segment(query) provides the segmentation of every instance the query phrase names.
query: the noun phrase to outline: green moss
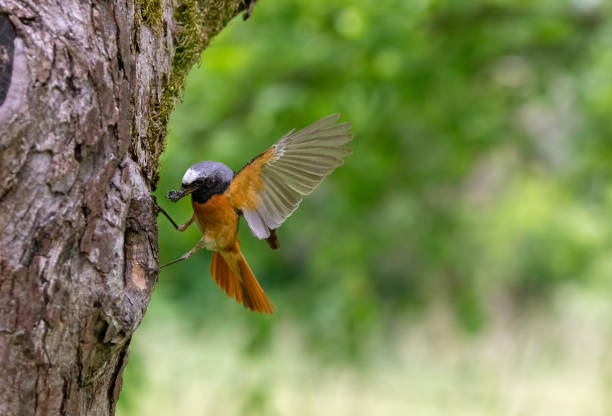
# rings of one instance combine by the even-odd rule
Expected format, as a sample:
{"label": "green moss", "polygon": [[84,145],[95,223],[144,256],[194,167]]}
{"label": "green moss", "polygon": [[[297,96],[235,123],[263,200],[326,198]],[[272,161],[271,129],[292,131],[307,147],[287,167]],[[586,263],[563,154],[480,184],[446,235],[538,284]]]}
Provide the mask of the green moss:
{"label": "green moss", "polygon": [[140,13],[143,23],[149,27],[150,27],[153,32],[160,35],[162,29],[163,15],[163,9],[161,0],[136,0],[136,4],[140,7]]}
{"label": "green moss", "polygon": [[[210,41],[238,12],[242,0],[234,0],[223,2],[215,0],[180,0],[175,9],[174,16],[177,26],[177,31],[175,35],[175,45],[171,75],[163,80],[163,90],[160,101],[153,103],[147,136],[150,154],[157,159],[163,150],[167,124],[171,113],[180,96],[186,76],[194,64],[198,62],[203,51],[208,45]],[[159,3],[159,0],[140,0],[140,2],[153,3]],[[157,180],[157,171],[153,175],[155,183]]]}

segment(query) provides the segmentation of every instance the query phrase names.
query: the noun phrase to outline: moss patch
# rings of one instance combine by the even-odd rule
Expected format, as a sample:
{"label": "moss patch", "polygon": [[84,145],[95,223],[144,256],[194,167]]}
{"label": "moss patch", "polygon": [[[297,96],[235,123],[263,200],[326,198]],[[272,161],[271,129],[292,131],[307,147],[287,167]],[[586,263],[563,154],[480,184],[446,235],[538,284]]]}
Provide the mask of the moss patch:
{"label": "moss patch", "polygon": [[140,13],[143,23],[149,27],[156,34],[160,34],[162,30],[163,15],[162,0],[136,0],[136,4],[140,9]]}
{"label": "moss patch", "polygon": [[[194,64],[198,62],[203,51],[209,44],[211,39],[223,29],[231,19],[239,12],[242,0],[219,1],[215,0],[180,0],[175,8],[174,17],[177,27],[177,31],[174,37],[175,46],[171,73],[169,77],[162,80],[163,91],[160,100],[153,102],[147,135],[147,141],[150,146],[148,150],[151,156],[158,158],[163,150],[167,130],[166,130],[170,115],[176,103],[179,99],[187,74]],[[141,2],[154,3],[159,3],[160,0],[140,0]],[[157,171],[154,175],[154,182],[157,182]]]}

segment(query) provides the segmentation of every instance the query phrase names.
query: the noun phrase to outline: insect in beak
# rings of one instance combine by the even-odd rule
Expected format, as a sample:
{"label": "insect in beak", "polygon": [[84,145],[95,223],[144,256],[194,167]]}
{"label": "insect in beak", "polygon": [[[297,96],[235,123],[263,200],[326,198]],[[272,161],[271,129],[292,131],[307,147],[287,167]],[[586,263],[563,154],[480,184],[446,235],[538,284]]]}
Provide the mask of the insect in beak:
{"label": "insect in beak", "polygon": [[193,192],[196,188],[194,187],[189,188],[191,187],[180,186],[182,187],[178,190],[170,190],[167,195],[168,199],[174,202],[176,202],[187,195]]}

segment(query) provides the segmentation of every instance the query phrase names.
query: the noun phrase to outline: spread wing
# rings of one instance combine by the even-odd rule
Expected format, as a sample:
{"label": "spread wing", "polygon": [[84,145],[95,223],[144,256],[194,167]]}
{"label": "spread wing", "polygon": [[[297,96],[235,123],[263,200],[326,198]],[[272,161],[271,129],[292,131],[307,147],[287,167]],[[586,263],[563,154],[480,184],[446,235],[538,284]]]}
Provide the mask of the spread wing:
{"label": "spread wing", "polygon": [[351,149],[344,145],[353,139],[353,134],[349,132],[351,123],[336,124],[340,114],[332,114],[298,131],[291,130],[275,144],[250,162],[234,177],[227,191],[231,204],[237,209],[241,210],[252,232],[260,239],[270,237],[270,229],[276,229],[296,210],[304,195],[310,194],[326,176],[343,163],[343,158],[351,153]]}

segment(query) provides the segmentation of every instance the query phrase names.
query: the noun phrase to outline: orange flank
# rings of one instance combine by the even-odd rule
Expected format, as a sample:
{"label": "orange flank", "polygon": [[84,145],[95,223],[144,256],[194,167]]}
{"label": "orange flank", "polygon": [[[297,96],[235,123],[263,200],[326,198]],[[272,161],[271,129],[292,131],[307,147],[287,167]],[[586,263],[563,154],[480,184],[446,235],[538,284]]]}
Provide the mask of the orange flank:
{"label": "orange flank", "polygon": [[214,251],[211,266],[211,273],[217,283],[226,293],[230,297],[235,297],[238,302],[243,304],[244,307],[256,312],[269,313],[274,313],[274,308],[267,296],[262,289],[240,250],[238,241],[230,250]]}
{"label": "orange flank", "polygon": [[236,207],[243,207],[246,209],[255,209],[261,202],[258,194],[264,187],[260,177],[260,173],[263,165],[270,161],[274,157],[275,153],[274,146],[262,153],[246,165],[232,181],[226,193],[230,195],[232,205]]}

